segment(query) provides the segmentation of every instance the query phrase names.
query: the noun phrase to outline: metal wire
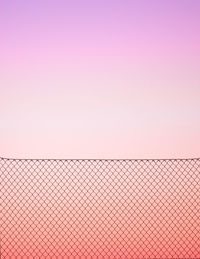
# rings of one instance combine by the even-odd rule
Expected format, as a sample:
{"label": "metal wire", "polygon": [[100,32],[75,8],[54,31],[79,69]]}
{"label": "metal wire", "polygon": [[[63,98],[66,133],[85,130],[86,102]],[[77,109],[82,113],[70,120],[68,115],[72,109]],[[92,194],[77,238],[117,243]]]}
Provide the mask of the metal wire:
{"label": "metal wire", "polygon": [[0,217],[1,259],[6,258],[121,258],[157,259],[172,258],[196,259],[200,257],[200,159],[163,159],[157,160],[103,159],[71,159],[67,160],[61,159],[8,159],[0,158]]}

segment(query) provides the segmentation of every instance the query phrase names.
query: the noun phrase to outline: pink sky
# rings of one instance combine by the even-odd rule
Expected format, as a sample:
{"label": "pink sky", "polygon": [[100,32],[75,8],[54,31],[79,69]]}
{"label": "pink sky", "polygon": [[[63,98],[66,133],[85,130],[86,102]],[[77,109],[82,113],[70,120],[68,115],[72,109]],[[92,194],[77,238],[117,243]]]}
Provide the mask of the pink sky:
{"label": "pink sky", "polygon": [[200,157],[200,47],[200,2],[188,0],[159,1],[155,0],[129,0],[75,1],[3,0],[0,4],[0,111],[0,156],[18,158],[151,158]]}

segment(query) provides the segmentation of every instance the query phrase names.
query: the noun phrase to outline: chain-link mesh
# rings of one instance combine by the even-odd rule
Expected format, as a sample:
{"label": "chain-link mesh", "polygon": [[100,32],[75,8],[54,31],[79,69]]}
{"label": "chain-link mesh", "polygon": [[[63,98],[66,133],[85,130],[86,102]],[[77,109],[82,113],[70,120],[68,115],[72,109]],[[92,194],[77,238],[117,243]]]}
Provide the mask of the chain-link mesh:
{"label": "chain-link mesh", "polygon": [[0,159],[0,218],[1,258],[127,258],[200,258],[200,159],[152,160],[40,160]]}

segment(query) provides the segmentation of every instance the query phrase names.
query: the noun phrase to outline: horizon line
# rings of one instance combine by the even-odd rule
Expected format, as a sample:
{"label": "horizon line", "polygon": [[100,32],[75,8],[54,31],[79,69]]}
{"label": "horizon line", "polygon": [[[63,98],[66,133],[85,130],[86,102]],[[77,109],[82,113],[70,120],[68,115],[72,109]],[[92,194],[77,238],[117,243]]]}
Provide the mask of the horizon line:
{"label": "horizon line", "polygon": [[166,161],[183,160],[199,160],[200,158],[200,157],[196,157],[190,158],[192,157],[186,158],[22,158],[4,157],[0,157],[1,160],[32,160],[37,161],[41,160],[50,161],[78,161],[78,160],[82,161],[86,160],[84,161]]}

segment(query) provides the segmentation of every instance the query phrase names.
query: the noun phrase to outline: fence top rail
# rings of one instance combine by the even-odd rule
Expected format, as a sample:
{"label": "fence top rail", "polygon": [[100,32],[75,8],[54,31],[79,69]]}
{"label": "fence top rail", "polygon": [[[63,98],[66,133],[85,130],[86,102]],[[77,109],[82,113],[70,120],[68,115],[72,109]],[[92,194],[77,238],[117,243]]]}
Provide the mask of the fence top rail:
{"label": "fence top rail", "polygon": [[0,157],[0,160],[19,161],[123,161],[121,162],[126,161],[191,161],[200,160],[200,157],[192,158],[153,158],[131,158],[67,158],[69,159],[61,158],[14,158]]}

